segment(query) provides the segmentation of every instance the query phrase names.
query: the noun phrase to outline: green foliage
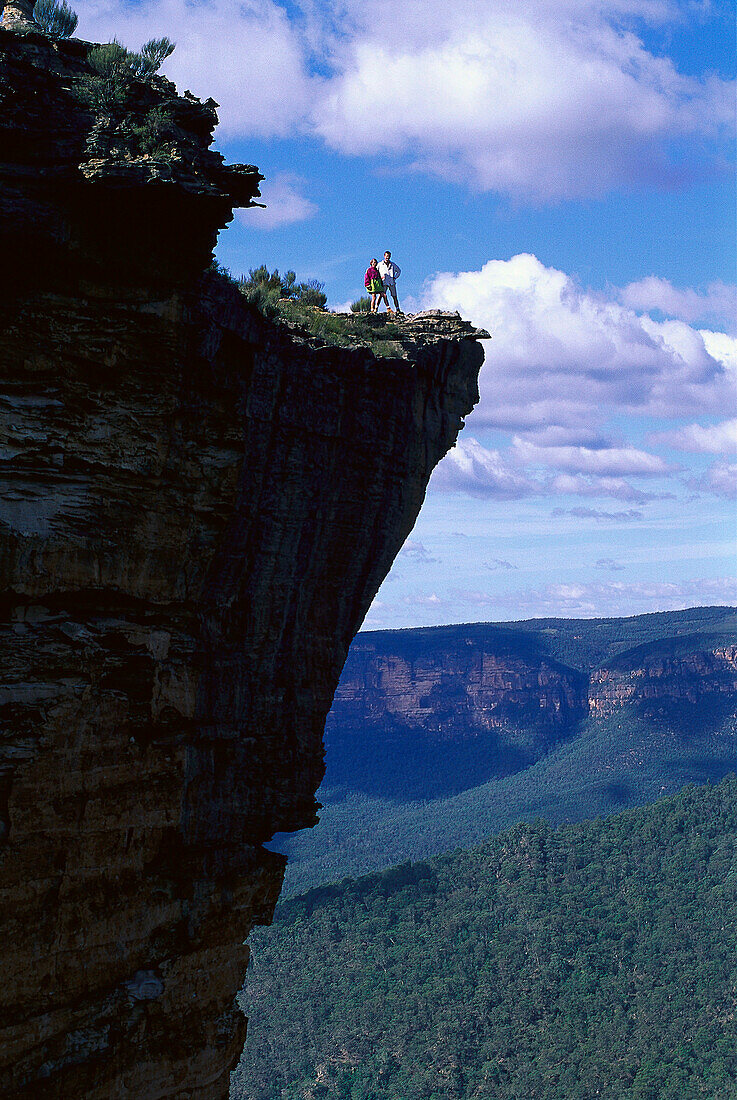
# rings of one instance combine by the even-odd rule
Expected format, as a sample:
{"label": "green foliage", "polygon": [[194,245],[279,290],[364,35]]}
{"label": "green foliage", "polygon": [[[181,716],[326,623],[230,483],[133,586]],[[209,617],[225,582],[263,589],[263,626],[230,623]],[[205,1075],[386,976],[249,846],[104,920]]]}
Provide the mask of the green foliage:
{"label": "green foliage", "polygon": [[154,156],[166,156],[170,154],[170,144],[165,140],[171,136],[173,119],[164,107],[156,107],[148,111],[140,124],[132,124],[131,129],[134,136],[137,148],[142,153]]}
{"label": "green foliage", "polygon": [[138,53],[129,50],[116,40],[95,47],[89,52],[88,61],[93,72],[79,81],[76,89],[78,98],[99,115],[113,114],[118,115],[124,114],[134,89],[134,81],[139,80],[146,81],[156,73],[161,64],[174,50],[175,46],[167,37],[148,41]]}
{"label": "green foliage", "polygon": [[367,296],[363,296],[351,303],[350,310],[355,313],[362,312],[369,312],[371,307],[371,299]]}
{"label": "green foliage", "polygon": [[271,272],[263,264],[239,280],[240,292],[267,317],[285,322],[295,329],[301,330],[325,343],[337,346],[370,346],[375,355],[392,357],[402,353],[398,343],[399,329],[395,324],[385,324],[377,328],[358,316],[351,318],[323,311],[328,299],[323,290],[323,284],[314,279],[297,284],[295,272],[289,270],[282,276],[277,269]]}
{"label": "green foliage", "polygon": [[139,60],[136,75],[144,79],[156,73],[165,59],[171,55],[175,48],[175,44],[167,36],[159,39],[151,39],[141,47],[138,55],[131,55]]}
{"label": "green foliage", "polygon": [[303,1100],[320,1095],[332,1100],[431,1100],[533,1100],[733,1100],[737,1069],[734,1006],[737,899],[737,779],[732,775],[716,787],[690,788],[648,807],[555,831],[543,822],[519,825],[477,848],[313,891],[278,907],[273,927],[253,936],[253,960],[242,1002],[250,1018],[248,1043],[232,1084],[232,1100]]}
{"label": "green foliage", "polygon": [[71,7],[63,0],[37,0],[33,10],[33,17],[36,23],[50,36],[55,39],[65,39],[71,37],[78,25],[78,17]]}
{"label": "green foliage", "polygon": [[[280,848],[289,856],[284,891],[290,895],[349,874],[359,874],[407,859],[423,859],[459,846],[468,847],[519,821],[542,817],[553,824],[580,821],[650,802],[689,783],[717,782],[733,768],[737,754],[737,712],[728,674],[720,690],[696,695],[697,701],[660,702],[656,712],[631,703],[605,718],[589,717],[548,745],[533,764],[521,757],[518,769],[495,775],[483,753],[494,753],[494,731],[461,741],[423,745],[400,730],[362,732],[352,740],[344,730],[340,746],[331,715],[326,733],[326,778],[317,796],[322,804],[319,827],[282,838]],[[734,642],[736,618],[733,608],[704,608],[617,620],[538,620],[510,625],[482,624],[360,634],[358,643],[371,642],[382,656],[399,655],[411,663],[437,660],[436,654],[476,640],[498,656],[565,659],[585,672],[597,667],[639,667],[643,659],[660,659]],[[438,793],[440,780],[452,793]]]}
{"label": "green foliage", "polygon": [[324,308],[327,303],[327,295],[323,292],[324,284],[314,278],[298,284],[295,272],[290,270],[282,276],[277,269],[270,273],[264,264],[259,267],[250,270],[248,277],[243,277],[240,282],[240,289],[245,296],[270,316],[275,314],[277,303],[282,299],[298,302],[302,305]]}

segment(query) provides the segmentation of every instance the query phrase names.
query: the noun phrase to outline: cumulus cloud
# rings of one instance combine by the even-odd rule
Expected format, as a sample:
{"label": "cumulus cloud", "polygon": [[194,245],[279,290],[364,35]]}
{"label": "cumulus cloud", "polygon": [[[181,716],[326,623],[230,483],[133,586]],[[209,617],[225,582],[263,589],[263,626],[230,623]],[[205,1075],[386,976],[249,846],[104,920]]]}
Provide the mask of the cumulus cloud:
{"label": "cumulus cloud", "polygon": [[273,0],[168,0],[142,0],[134,4],[113,0],[88,0],[80,11],[79,34],[93,41],[110,41],[114,36],[134,50],[150,38],[165,35],[177,43],[175,51],[162,71],[182,89],[188,88],[201,97],[213,97],[220,106],[220,134],[225,137],[256,136],[265,137],[284,136],[305,127],[309,107],[320,84],[310,73],[308,59],[298,26],[288,18],[285,9]]}
{"label": "cumulus cloud", "polygon": [[619,293],[619,297],[624,305],[639,311],[659,311],[664,314],[691,323],[698,321],[709,321],[732,328],[737,320],[737,286],[717,281],[710,283],[704,292],[688,288],[676,288],[668,280],[652,276],[625,286]]}
{"label": "cumulus cloud", "polygon": [[673,499],[674,494],[667,492],[651,492],[632,485],[623,477],[594,477],[578,474],[561,474],[554,477],[550,484],[551,491],[564,495],[571,495],[593,497],[609,497],[623,501],[641,504],[655,500]]}
{"label": "cumulus cloud", "polygon": [[558,583],[509,591],[451,590],[444,599],[435,594],[428,597],[418,595],[396,604],[384,602],[372,606],[365,625],[375,627],[392,625],[398,617],[405,623],[408,604],[418,609],[418,619],[426,608],[428,621],[458,622],[481,614],[487,621],[519,620],[535,617],[581,617],[622,616],[682,609],[702,605],[732,605],[737,603],[737,579],[730,577],[696,578],[673,582],[661,581],[639,581],[627,582],[613,579],[590,582]]}
{"label": "cumulus cloud", "polygon": [[134,48],[153,35],[169,35],[178,45],[164,71],[181,86],[220,102],[221,132],[227,137],[317,134],[332,148],[350,154],[389,156],[405,168],[439,174],[481,189],[496,189],[518,200],[547,201],[589,196],[632,185],[671,186],[698,173],[716,157],[718,145],[709,145],[731,122],[730,84],[714,76],[701,80],[679,73],[667,57],[655,55],[622,20],[630,16],[653,23],[678,17],[674,2],[641,0],[540,0],[512,5],[506,0],[402,0],[376,0],[369,6],[362,0],[296,0],[288,5],[269,0],[137,0],[89,0],[80,14],[80,34],[99,41],[116,35]]}
{"label": "cumulus cloud", "polygon": [[473,437],[460,440],[435,470],[430,483],[431,489],[445,491],[461,491],[476,497],[501,499],[506,500],[517,499],[537,490],[535,483],[506,462],[499,451],[486,449]]}
{"label": "cumulus cloud", "polygon": [[613,571],[623,571],[624,567],[612,558],[599,558],[595,564],[595,568],[602,570]]}
{"label": "cumulus cloud", "polygon": [[416,540],[409,539],[404,544],[398,555],[415,563],[424,564],[433,563],[438,561],[422,543]]}
{"label": "cumulus cloud", "polygon": [[729,500],[737,500],[737,464],[722,462],[718,462],[711,466],[705,473],[698,477],[689,478],[686,483],[692,488],[698,491],[704,491]]}
{"label": "cumulus cloud", "polygon": [[650,438],[653,442],[667,445],[679,450],[696,453],[726,454],[737,452],[737,418],[716,424],[704,426],[694,423],[672,431],[653,433]]}
{"label": "cumulus cloud", "polygon": [[277,174],[272,180],[265,180],[260,186],[261,200],[265,205],[265,209],[254,208],[238,211],[236,218],[250,228],[271,230],[309,219],[317,213],[318,207],[302,193],[306,181],[300,177],[287,173]]}
{"label": "cumulus cloud", "polygon": [[545,465],[572,473],[596,474],[617,477],[622,475],[637,476],[657,476],[668,472],[668,466],[663,459],[633,447],[593,449],[581,446],[542,447],[519,437],[514,437],[513,445],[517,460],[522,464]]}
{"label": "cumulus cloud", "polygon": [[474,424],[526,433],[565,431],[566,446],[580,445],[591,450],[591,463],[609,462],[608,473],[623,473],[613,454],[598,460],[591,438],[607,415],[630,414],[660,418],[705,414],[718,415],[737,408],[737,341],[729,336],[698,330],[681,321],[658,322],[638,314],[609,297],[582,289],[565,273],[542,264],[534,255],[520,254],[507,261],[491,260],[479,271],[437,274],[425,288],[422,307],[458,309],[476,323],[489,329],[493,339],[485,345],[486,360],[480,379],[481,402],[473,416]]}
{"label": "cumulus cloud", "polygon": [[[600,195],[612,188],[634,184],[672,184],[684,176],[684,168],[671,156],[671,142],[712,134],[730,123],[728,83],[713,78],[702,82],[678,73],[669,59],[651,54],[636,35],[616,23],[625,9],[647,19],[656,9],[644,4],[583,4],[575,0],[513,5],[504,0],[448,4],[439,0],[407,5],[401,17],[390,0],[375,0],[338,55],[339,66],[315,112],[316,130],[336,149],[355,154],[391,153],[406,156],[419,168],[536,201]],[[377,81],[390,110],[375,110]],[[390,41],[381,30],[389,21],[394,31]]]}
{"label": "cumulus cloud", "polygon": [[501,594],[494,599],[500,608],[514,607],[516,615],[597,617],[606,615],[617,616],[681,609],[697,605],[730,605],[737,600],[737,579],[725,577],[672,582],[623,582],[614,580],[589,583],[553,584],[531,591]]}

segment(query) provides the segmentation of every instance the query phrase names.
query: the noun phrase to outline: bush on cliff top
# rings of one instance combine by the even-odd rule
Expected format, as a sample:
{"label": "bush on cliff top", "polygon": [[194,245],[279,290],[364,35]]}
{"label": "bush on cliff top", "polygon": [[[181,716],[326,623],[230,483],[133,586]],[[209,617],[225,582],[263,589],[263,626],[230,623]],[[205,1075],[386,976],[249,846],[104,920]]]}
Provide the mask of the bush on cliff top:
{"label": "bush on cliff top", "polygon": [[315,279],[297,284],[295,272],[289,271],[282,276],[277,269],[270,273],[264,264],[237,280],[237,285],[242,294],[266,316],[273,320],[281,321],[329,344],[343,347],[369,345],[376,355],[387,357],[401,355],[401,347],[395,342],[400,332],[395,324],[385,324],[378,328],[358,316],[350,317],[324,311],[327,300],[322,284]]}
{"label": "bush on cliff top", "polygon": [[78,23],[78,17],[65,0],[37,0],[33,10],[33,17],[36,23],[51,37],[55,39],[62,39],[69,38],[74,32]]}
{"label": "bush on cliff top", "polygon": [[134,80],[147,80],[154,76],[165,59],[173,52],[175,45],[169,38],[150,39],[138,52],[130,51],[116,40],[94,47],[87,56],[92,71],[90,75],[82,78],[77,86],[77,97],[99,115],[110,114],[120,115],[124,112],[132,91]]}

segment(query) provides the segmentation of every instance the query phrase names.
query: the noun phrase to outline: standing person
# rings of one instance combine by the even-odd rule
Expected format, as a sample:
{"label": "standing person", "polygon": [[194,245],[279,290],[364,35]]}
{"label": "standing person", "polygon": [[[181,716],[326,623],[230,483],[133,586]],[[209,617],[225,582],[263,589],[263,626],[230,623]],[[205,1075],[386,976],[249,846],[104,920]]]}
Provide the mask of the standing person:
{"label": "standing person", "polygon": [[[396,289],[396,280],[401,274],[401,270],[398,265],[391,260],[391,251],[385,251],[383,260],[379,265],[378,269],[385,288],[391,294],[397,313],[400,309]],[[387,308],[389,312],[393,312],[390,308],[387,301]]]}
{"label": "standing person", "polygon": [[370,312],[377,312],[380,302],[381,296],[386,302],[386,297],[381,277],[378,268],[376,258],[372,258],[365,274],[365,287],[369,294],[371,303],[370,308]]}

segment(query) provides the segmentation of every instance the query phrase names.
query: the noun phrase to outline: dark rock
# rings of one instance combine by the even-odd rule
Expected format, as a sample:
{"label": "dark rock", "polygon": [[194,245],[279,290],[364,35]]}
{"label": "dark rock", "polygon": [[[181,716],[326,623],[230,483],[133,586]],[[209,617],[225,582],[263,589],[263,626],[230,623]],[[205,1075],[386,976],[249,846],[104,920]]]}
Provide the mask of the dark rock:
{"label": "dark rock", "polygon": [[474,402],[482,352],[472,329],[456,319],[442,333],[426,320],[413,357],[377,360],[368,348],[314,347],[260,316],[227,280],[206,270],[218,229],[258,194],[259,174],[252,166],[226,167],[209,146],[213,105],[175,96],[166,80],[137,89],[138,119],[156,103],[171,107],[173,152],[164,174],[149,155],[132,155],[126,134],[95,119],[75,95],[76,82],[89,72],[86,43],[58,43],[1,30],[0,46],[0,247],[3,257],[0,360],[0,649],[0,920],[4,954],[0,1004],[0,1093],[7,1098],[226,1097],[246,1026],[234,1002],[249,956],[243,942],[254,923],[270,921],[283,875],[283,858],[262,847],[274,832],[309,826],[316,820],[314,794],[323,774],[322,730],[348,645],[417,515],[431,470],[450,446]]}

